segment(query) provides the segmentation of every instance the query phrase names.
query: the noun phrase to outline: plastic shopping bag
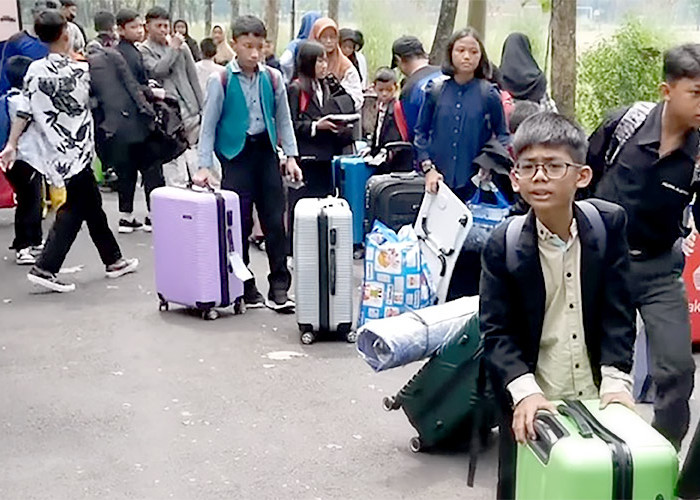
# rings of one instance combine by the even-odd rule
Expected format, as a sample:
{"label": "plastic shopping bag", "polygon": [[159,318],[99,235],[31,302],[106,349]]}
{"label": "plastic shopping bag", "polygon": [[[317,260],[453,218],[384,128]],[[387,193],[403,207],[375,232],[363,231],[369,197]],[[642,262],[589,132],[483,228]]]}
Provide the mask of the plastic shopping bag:
{"label": "plastic shopping bag", "polygon": [[480,252],[483,250],[492,230],[507,218],[510,212],[510,205],[506,199],[493,182],[488,182],[485,187],[496,197],[496,204],[485,203],[482,199],[483,194],[485,190],[484,185],[480,186],[472,198],[467,205],[473,216],[473,226],[466,239],[463,248],[464,251]]}
{"label": "plastic shopping bag", "polygon": [[406,311],[424,308],[433,304],[435,296],[427,265],[422,258],[418,238],[412,226],[404,226],[398,234],[377,220],[371,232],[366,236],[365,262],[365,271],[359,326],[370,320],[399,315]]}

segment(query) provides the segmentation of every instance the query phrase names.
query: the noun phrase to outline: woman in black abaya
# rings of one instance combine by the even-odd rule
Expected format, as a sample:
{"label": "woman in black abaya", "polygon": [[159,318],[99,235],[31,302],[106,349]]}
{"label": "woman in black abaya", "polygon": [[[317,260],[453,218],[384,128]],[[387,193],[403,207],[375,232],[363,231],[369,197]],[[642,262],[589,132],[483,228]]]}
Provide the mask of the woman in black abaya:
{"label": "woman in black abaya", "polygon": [[522,100],[532,101],[540,105],[541,110],[556,111],[556,105],[549,97],[547,93],[547,80],[545,75],[539,67],[533,56],[529,38],[521,33],[512,33],[506,39],[503,46],[500,69],[502,89],[508,91],[515,101]]}

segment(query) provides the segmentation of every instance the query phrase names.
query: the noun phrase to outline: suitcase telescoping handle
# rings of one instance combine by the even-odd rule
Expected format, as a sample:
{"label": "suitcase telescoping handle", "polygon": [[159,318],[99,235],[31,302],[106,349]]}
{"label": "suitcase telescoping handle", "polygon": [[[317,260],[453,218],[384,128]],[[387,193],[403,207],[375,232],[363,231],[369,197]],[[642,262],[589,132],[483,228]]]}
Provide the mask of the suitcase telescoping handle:
{"label": "suitcase telescoping handle", "polygon": [[198,186],[194,184],[192,180],[191,179],[186,183],[186,188],[195,191],[199,192],[203,192],[214,193],[215,189],[207,184],[203,187]]}

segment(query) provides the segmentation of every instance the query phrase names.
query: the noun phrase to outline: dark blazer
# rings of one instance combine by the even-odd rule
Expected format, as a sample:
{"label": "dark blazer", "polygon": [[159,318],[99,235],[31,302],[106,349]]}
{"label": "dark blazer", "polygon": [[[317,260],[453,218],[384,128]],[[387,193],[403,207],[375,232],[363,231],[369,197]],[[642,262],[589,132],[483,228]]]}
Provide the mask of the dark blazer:
{"label": "dark blazer", "polygon": [[100,48],[89,55],[89,61],[91,81],[91,91],[95,103],[94,114],[96,129],[95,137],[100,154],[108,158],[107,164],[113,164],[111,156],[118,153],[123,149],[123,145],[144,142],[152,132],[155,116],[153,107],[144,94],[143,87],[138,84],[121,54],[116,49]]}
{"label": "dark blazer", "polygon": [[121,53],[125,60],[134,77],[140,85],[148,86],[148,74],[145,68],[142,53],[131,43],[125,40],[121,40],[117,46],[117,50]]}
{"label": "dark blazer", "polygon": [[[540,262],[534,212],[529,211],[516,248],[519,263],[512,274],[505,265],[505,238],[508,221],[494,230],[482,255],[482,271],[480,287],[481,306],[480,315],[482,333],[485,339],[485,356],[497,387],[501,391],[512,381],[523,374],[536,372],[545,308],[545,285]],[[635,314],[628,286],[629,272],[629,252],[626,236],[626,214],[620,206],[600,200],[589,200],[599,209],[607,231],[607,241],[604,260],[597,249],[601,243],[594,233],[590,224],[577,206],[574,211],[581,243],[581,279],[585,339],[596,385],[600,384],[600,366],[605,365],[613,366],[627,373],[631,371],[635,335]]]}
{"label": "dark blazer", "polygon": [[[377,155],[383,147],[387,144],[395,142],[405,142],[401,135],[397,124],[395,110],[395,100],[389,105],[382,124],[381,130],[378,129],[378,124],[379,114],[377,114],[374,126],[375,131],[372,140],[370,151],[371,156]],[[414,154],[412,144],[409,142],[406,147],[388,149],[387,159],[385,163],[377,167],[375,174],[386,174],[394,172],[408,172],[414,170]],[[377,146],[377,134],[379,134],[379,141]]]}
{"label": "dark blazer", "polygon": [[[377,130],[379,115],[378,113],[375,123],[375,131],[372,143],[371,154],[376,155],[385,144],[392,142],[399,142],[403,141],[396,122],[394,102],[389,104],[389,105],[382,124],[381,130]],[[379,142],[377,147],[377,135],[379,135]]]}
{"label": "dark blazer", "polygon": [[331,114],[341,114],[337,101],[332,96],[324,80],[322,84],[323,92],[323,103],[318,102],[316,94],[311,94],[306,111],[301,111],[300,97],[302,90],[300,81],[293,81],[288,88],[288,100],[300,157],[317,161],[329,161],[336,155],[341,154],[342,148],[341,141],[346,133],[337,134],[327,130],[317,130],[316,135],[311,137],[312,123],[319,120],[324,116]]}

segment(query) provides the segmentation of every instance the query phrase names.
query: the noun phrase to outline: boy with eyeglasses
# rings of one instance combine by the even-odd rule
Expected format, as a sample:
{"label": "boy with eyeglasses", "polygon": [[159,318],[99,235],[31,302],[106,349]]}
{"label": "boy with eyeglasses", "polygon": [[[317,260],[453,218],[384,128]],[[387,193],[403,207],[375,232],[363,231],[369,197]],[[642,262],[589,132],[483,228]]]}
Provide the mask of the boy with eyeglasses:
{"label": "boy with eyeglasses", "polygon": [[558,114],[546,112],[533,115],[524,121],[514,136],[513,147],[517,161],[510,175],[513,187],[531,207],[527,215],[510,219],[494,230],[483,252],[480,291],[481,302],[480,321],[485,340],[485,355],[502,410],[499,470],[499,499],[512,498],[514,485],[515,440],[521,443],[534,438],[534,417],[538,410],[556,411],[551,401],[559,399],[600,399],[602,407],[618,402],[633,409],[631,369],[635,336],[634,312],[628,288],[629,252],[625,236],[626,216],[623,209],[611,203],[598,200],[574,203],[576,192],[591,183],[592,169],[584,164],[588,145],[585,134],[577,124]]}

